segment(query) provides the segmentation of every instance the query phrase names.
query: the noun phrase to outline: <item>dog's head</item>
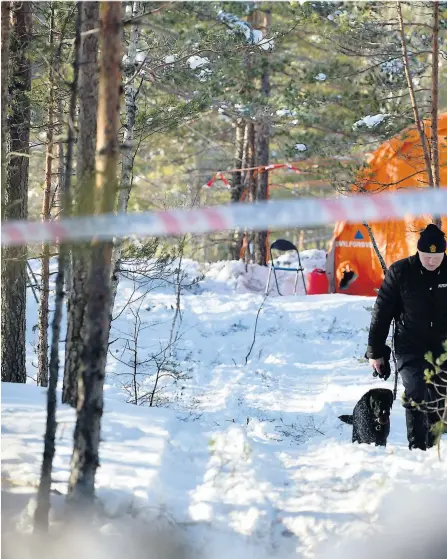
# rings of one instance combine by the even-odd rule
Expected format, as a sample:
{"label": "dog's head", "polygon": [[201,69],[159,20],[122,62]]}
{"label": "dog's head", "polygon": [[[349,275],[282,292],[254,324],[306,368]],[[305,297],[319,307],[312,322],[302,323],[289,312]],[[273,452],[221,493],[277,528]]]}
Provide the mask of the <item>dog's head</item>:
{"label": "dog's head", "polygon": [[370,396],[370,408],[373,414],[374,418],[377,423],[381,425],[385,425],[389,423],[390,417],[390,412],[392,407],[393,401],[393,393],[389,390],[381,390],[372,392]]}

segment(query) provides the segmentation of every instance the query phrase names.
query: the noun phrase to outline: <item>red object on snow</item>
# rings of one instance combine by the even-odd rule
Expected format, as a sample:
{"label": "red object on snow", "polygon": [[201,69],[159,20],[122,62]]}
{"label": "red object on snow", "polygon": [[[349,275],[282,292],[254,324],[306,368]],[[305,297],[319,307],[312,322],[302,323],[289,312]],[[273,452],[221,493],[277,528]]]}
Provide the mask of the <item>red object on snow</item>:
{"label": "red object on snow", "polygon": [[307,275],[307,293],[310,295],[327,294],[329,290],[329,284],[327,276],[324,270],[320,269],[315,269]]}

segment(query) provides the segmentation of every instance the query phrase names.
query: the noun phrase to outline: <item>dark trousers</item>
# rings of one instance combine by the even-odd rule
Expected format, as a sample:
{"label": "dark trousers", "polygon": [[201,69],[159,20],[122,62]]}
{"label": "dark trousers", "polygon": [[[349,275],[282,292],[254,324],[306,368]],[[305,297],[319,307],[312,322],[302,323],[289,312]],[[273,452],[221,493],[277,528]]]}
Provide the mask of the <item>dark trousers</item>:
{"label": "dark trousers", "polygon": [[[434,444],[435,438],[431,430],[432,425],[440,421],[444,409],[447,386],[447,371],[443,371],[432,378],[432,383],[426,383],[424,373],[427,369],[432,370],[431,365],[423,358],[412,355],[397,355],[398,370],[405,389],[405,399],[407,435],[410,448],[419,448],[424,450]],[[411,400],[418,405],[412,405]]]}

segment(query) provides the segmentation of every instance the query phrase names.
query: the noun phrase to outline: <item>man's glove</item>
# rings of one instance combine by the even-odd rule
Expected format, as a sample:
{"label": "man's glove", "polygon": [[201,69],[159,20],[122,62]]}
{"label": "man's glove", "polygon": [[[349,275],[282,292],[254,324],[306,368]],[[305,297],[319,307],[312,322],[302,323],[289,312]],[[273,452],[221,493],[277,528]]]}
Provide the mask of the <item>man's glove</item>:
{"label": "man's glove", "polygon": [[380,358],[374,359],[370,359],[370,363],[372,364],[373,368],[373,377],[378,377],[386,381],[390,377],[391,373],[391,369],[389,360],[391,355],[391,349],[386,345],[385,348],[384,355]]}
{"label": "man's glove", "polygon": [[390,377],[391,373],[391,369],[389,361],[384,359],[382,363],[379,366],[379,371],[375,368],[373,368],[373,377],[378,377],[386,381]]}

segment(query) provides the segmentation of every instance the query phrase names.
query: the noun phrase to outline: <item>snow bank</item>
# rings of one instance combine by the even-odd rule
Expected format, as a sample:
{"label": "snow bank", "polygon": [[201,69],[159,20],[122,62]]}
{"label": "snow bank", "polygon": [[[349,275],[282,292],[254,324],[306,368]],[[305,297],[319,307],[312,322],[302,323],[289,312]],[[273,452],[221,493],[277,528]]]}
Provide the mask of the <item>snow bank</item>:
{"label": "snow bank", "polygon": [[[263,293],[265,289],[268,275],[268,267],[252,264],[246,265],[241,261],[222,261],[211,263],[200,263],[191,259],[183,258],[181,264],[182,273],[185,285],[192,282],[197,281],[190,292],[194,293],[213,292],[220,294],[243,293]],[[316,268],[325,270],[326,255],[325,251],[313,249],[300,252],[301,263],[304,269],[304,277]],[[282,294],[289,295],[293,293],[293,286],[296,275],[292,272],[277,271],[277,275],[279,287]],[[174,276],[179,266],[179,260],[175,260],[170,267],[172,277],[169,282],[159,281],[157,286],[154,290],[160,293],[173,293],[173,281]],[[291,252],[282,255],[275,259],[275,264],[284,267],[298,267],[298,262],[296,254]],[[277,296],[278,292],[272,275],[271,282],[271,288],[269,292],[270,296]],[[304,294],[304,288],[300,273],[298,284],[297,293]]]}

